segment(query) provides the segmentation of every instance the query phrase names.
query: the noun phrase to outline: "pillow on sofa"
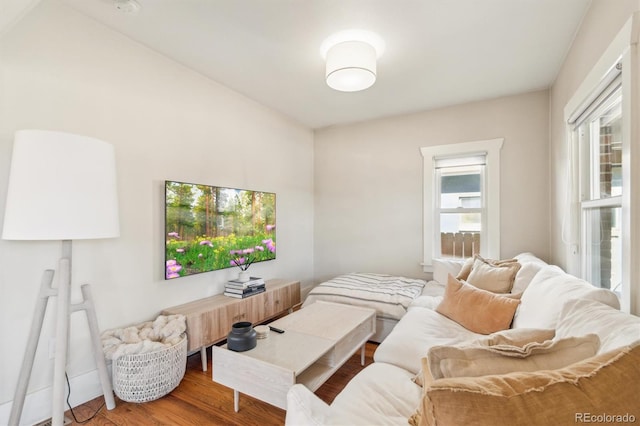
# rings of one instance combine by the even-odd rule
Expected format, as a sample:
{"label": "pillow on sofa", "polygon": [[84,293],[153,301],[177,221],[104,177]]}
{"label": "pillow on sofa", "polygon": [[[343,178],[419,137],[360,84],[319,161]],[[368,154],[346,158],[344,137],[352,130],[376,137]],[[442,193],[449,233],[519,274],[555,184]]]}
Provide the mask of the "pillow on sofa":
{"label": "pillow on sofa", "polygon": [[446,286],[448,274],[455,276],[460,273],[462,267],[465,262],[463,259],[455,259],[438,258],[432,259],[433,271],[433,280],[442,285],[442,286]]}
{"label": "pillow on sofa", "polygon": [[520,263],[514,259],[496,261],[482,258],[480,255],[476,255],[473,265],[466,282],[476,287],[496,293],[509,293],[513,286],[516,275],[521,267]]}
{"label": "pillow on sofa", "polygon": [[529,343],[523,347],[503,345],[492,346],[488,345],[484,346],[481,341],[467,346],[435,346],[430,349],[428,355],[430,371],[434,379],[457,377],[473,377],[498,374],[504,374],[517,371],[527,372],[562,368],[576,362],[592,357],[597,353],[600,342],[598,336],[593,334],[580,337],[572,337],[564,339]]}
{"label": "pillow on sofa", "polygon": [[555,371],[522,372],[473,378],[456,378],[436,380],[425,390],[421,406],[420,426],[439,424],[469,424],[491,426],[504,423],[506,418],[510,426],[522,426],[534,424],[568,424],[597,421],[585,419],[585,416],[608,415],[607,423],[624,422],[623,416],[640,418],[640,407],[637,403],[640,387],[640,344],[597,356]]}
{"label": "pillow on sofa", "polygon": [[589,333],[597,333],[601,342],[599,354],[640,341],[640,317],[628,314],[605,304],[596,301],[583,299],[568,300],[564,305],[559,318],[557,332],[558,337],[574,336]]}
{"label": "pillow on sofa", "polygon": [[461,269],[458,274],[454,277],[459,280],[466,280],[468,277],[473,267],[474,262],[475,260],[475,256],[472,257],[468,258],[464,261],[464,262]]}
{"label": "pillow on sofa", "polygon": [[619,301],[615,293],[607,289],[597,288],[583,280],[568,274],[556,266],[546,266],[537,273],[522,295],[521,304],[513,323],[513,328],[544,328],[557,329],[559,316],[563,305],[568,301],[574,299],[586,299],[598,301],[619,309]]}
{"label": "pillow on sofa", "polygon": [[435,308],[437,312],[458,323],[470,331],[481,334],[490,334],[497,331],[508,329],[520,301],[519,299],[498,295],[463,283],[449,275],[447,284],[442,302]]}
{"label": "pillow on sofa", "polygon": [[487,259],[482,258],[479,254],[478,254],[466,259],[457,275],[455,277],[456,279],[461,280],[467,280],[471,272],[474,267],[476,259],[480,258],[486,263],[496,266],[509,263],[518,262],[517,258],[503,260]]}
{"label": "pillow on sofa", "polygon": [[548,264],[531,253],[522,253],[514,257],[521,265],[521,269],[517,272],[511,292],[514,293],[522,293],[528,286],[536,275],[543,267],[548,266]]}

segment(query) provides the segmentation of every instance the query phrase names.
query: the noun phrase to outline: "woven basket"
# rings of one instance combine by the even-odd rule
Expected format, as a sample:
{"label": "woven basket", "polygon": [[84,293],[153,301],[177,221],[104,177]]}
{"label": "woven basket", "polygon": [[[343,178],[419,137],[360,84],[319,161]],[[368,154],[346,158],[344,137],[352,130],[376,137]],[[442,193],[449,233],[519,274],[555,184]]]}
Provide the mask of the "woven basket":
{"label": "woven basket", "polygon": [[115,393],[121,400],[140,403],[155,400],[167,394],[177,387],[184,376],[186,367],[187,345],[187,337],[183,334],[183,339],[175,345],[158,351],[145,353],[124,355],[113,361],[112,372],[113,389]]}

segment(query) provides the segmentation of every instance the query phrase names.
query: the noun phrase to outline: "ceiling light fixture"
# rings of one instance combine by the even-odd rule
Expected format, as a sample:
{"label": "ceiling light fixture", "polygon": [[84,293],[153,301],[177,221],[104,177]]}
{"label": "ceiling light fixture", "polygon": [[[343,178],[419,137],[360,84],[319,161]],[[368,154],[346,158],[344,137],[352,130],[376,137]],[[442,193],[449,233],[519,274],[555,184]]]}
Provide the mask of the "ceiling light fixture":
{"label": "ceiling light fixture", "polygon": [[384,51],[384,43],[378,35],[367,31],[357,30],[346,30],[335,34],[326,39],[322,44],[321,49],[322,56],[326,61],[326,71],[325,75],[328,86],[338,91],[351,92],[367,89],[375,83],[377,72],[377,60]]}
{"label": "ceiling light fixture", "polygon": [[140,4],[133,0],[115,0],[114,3],[115,8],[119,11],[126,14],[134,14],[138,13],[141,8]]}

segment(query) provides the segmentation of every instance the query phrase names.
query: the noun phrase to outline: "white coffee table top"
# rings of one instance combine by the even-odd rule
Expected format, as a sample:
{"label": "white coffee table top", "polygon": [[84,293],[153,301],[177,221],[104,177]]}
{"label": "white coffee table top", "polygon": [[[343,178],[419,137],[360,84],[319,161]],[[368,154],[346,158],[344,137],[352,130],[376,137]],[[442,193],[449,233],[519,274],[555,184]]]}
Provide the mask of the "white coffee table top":
{"label": "white coffee table top", "polygon": [[[314,303],[279,319],[270,324],[278,328],[285,330],[290,330],[311,335],[325,338],[336,341],[342,338],[358,325],[373,314],[375,315],[375,311],[369,308],[363,308],[350,305],[322,301],[318,301]],[[277,333],[270,332],[270,336]]]}

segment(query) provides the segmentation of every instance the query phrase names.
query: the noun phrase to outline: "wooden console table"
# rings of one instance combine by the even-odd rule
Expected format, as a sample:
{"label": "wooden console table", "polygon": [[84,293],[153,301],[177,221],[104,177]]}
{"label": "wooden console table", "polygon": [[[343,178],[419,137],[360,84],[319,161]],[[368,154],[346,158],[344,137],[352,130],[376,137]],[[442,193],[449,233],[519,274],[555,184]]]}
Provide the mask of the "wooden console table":
{"label": "wooden console table", "polygon": [[248,321],[254,324],[260,323],[287,312],[291,312],[295,306],[301,303],[300,282],[280,279],[266,280],[266,291],[257,295],[242,299],[228,297],[220,294],[162,310],[163,315],[181,314],[186,316],[188,344],[188,351],[200,349],[201,353],[203,371],[207,371],[207,347],[226,339],[233,323],[240,321]]}

